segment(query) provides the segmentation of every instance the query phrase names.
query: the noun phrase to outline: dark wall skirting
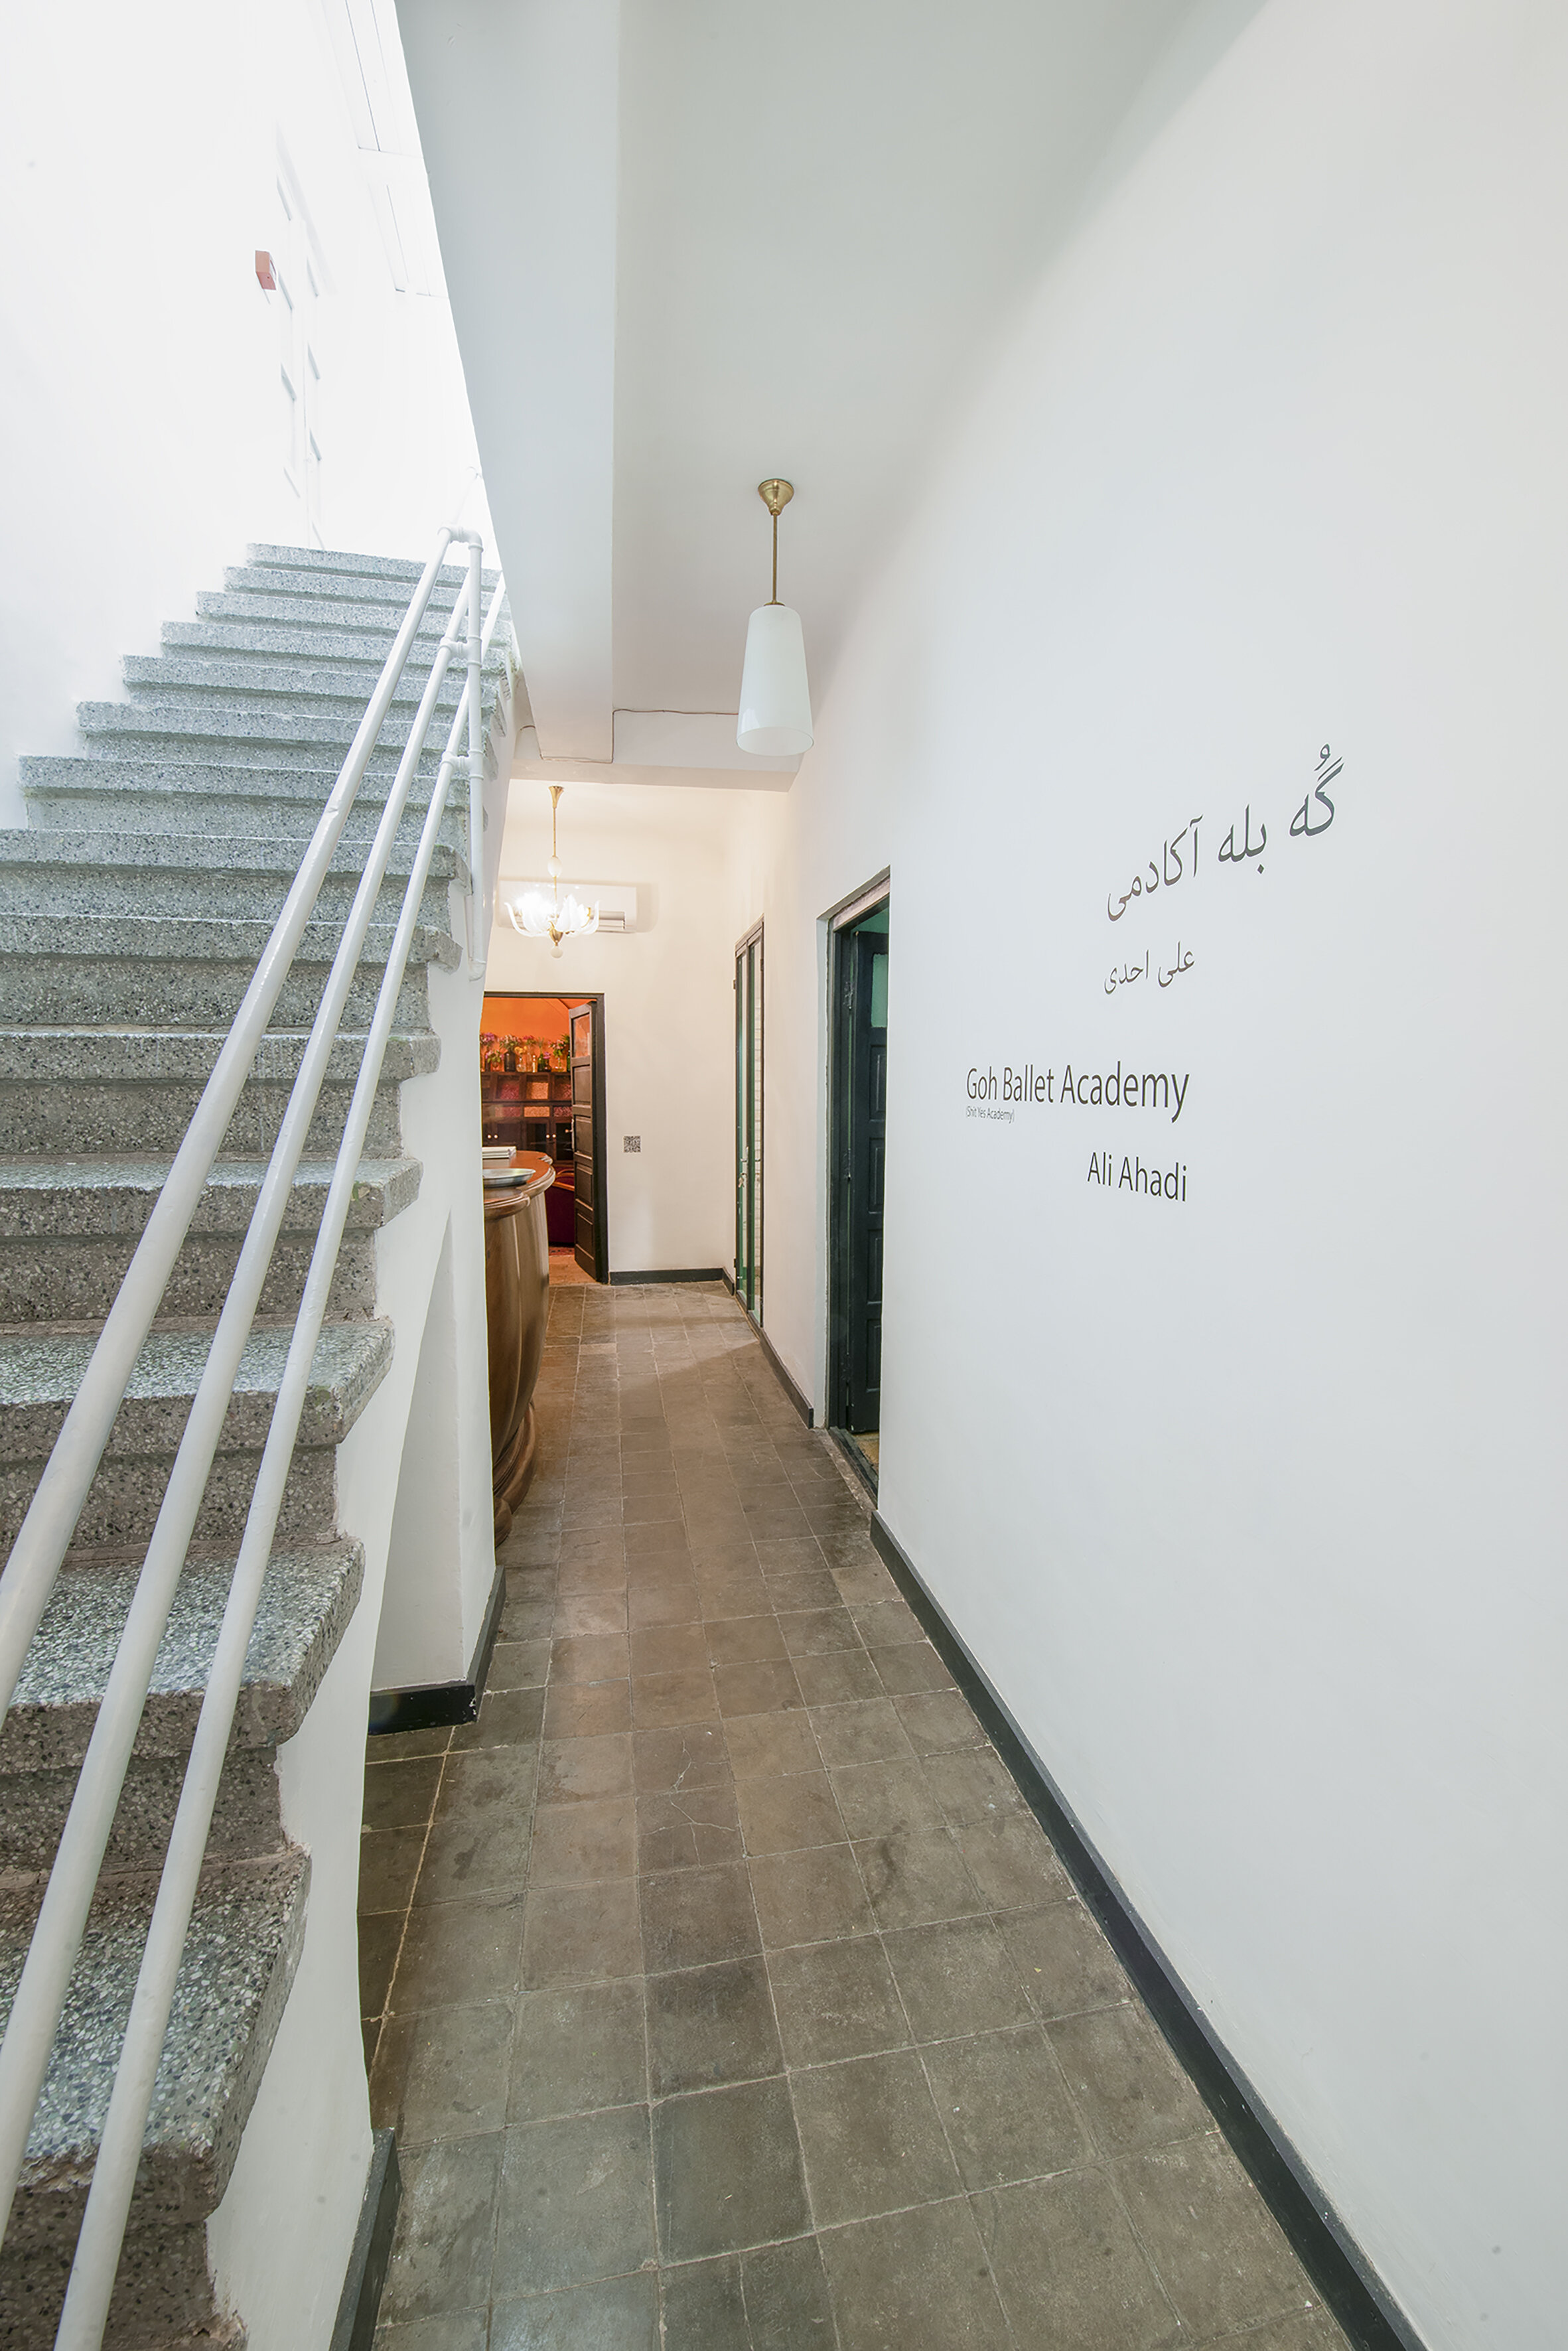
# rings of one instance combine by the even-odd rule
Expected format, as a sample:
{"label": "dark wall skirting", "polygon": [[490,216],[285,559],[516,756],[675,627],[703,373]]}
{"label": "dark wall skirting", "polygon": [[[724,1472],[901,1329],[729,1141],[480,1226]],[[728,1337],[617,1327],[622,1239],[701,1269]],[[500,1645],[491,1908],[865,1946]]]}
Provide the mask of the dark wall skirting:
{"label": "dark wall skirting", "polygon": [[382,2294],[389,2265],[401,2194],[401,2180],[393,2130],[376,2130],[360,2219],[350,2257],[339,2310],[329,2351],[370,2351],[376,2328]]}
{"label": "dark wall skirting", "polygon": [[814,1426],[813,1407],[793,1379],[764,1331],[754,1322],[754,1326],[764,1354],[789,1401],[808,1429]]}
{"label": "dark wall skirting", "polygon": [[371,1692],[368,1729],[371,1736],[465,1724],[476,1719],[484,1694],[506,1594],[506,1573],[499,1564],[467,1677],[460,1681]]}
{"label": "dark wall skirting", "polygon": [[612,1286],[643,1286],[657,1284],[721,1281],[727,1279],[721,1267],[644,1270],[617,1270],[611,1273],[609,1279]]}
{"label": "dark wall skirting", "polygon": [[1356,2351],[1422,2351],[1422,2346],[1307,2168],[1213,2029],[1085,1834],[1069,1806],[878,1513],[872,1514],[872,1537],[876,1549],[988,1735],[1149,2010]]}

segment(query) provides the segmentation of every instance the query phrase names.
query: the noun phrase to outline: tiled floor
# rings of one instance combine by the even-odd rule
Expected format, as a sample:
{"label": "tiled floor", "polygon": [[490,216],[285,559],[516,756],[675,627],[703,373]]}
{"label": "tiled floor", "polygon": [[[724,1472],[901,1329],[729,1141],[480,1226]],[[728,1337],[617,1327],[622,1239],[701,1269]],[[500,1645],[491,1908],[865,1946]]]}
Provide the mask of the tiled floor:
{"label": "tiled floor", "polygon": [[367,1781],[364,1957],[375,2119],[397,2125],[405,2195],[377,2343],[387,2351],[1124,2351],[1227,2343],[1242,2351],[1332,2351],[1343,2339],[1139,2002],[869,1543],[862,1508],[824,1442],[800,1427],[724,1290],[674,1287],[559,1293],[539,1391],[542,1470],[507,1548],[507,1612],[480,1722],[463,1730],[375,1742]]}

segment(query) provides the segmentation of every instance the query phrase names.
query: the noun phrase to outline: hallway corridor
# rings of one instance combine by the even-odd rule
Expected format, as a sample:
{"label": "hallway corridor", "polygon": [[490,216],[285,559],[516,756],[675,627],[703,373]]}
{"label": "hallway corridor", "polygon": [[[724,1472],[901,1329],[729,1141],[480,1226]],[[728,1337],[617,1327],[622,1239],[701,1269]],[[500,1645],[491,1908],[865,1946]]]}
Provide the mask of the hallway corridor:
{"label": "hallway corridor", "polygon": [[729,1295],[707,1285],[556,1293],[539,1390],[541,1471],[505,1552],[507,1609],[480,1719],[471,1727],[371,1742],[361,1883],[361,1964],[374,2121],[397,2126],[404,2199],[376,2343],[387,2351],[1128,2351],[1226,2344],[1243,2351],[1332,2351],[1344,2342],[1144,2010],[870,1543],[865,1512],[826,1440],[801,1428]]}

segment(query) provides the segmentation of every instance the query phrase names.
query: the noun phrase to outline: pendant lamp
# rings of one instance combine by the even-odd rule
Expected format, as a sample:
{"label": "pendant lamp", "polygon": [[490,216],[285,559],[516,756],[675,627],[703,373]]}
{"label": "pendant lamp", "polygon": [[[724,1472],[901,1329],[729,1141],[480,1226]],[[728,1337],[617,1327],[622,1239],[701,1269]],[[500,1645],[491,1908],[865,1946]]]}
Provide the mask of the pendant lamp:
{"label": "pendant lamp", "polygon": [[758,491],[773,519],[772,596],[768,603],[750,613],[740,691],[737,739],[740,750],[761,756],[793,757],[809,750],[814,738],[801,625],[799,613],[777,599],[779,514],[794,495],[791,483],[775,478],[758,484]]}

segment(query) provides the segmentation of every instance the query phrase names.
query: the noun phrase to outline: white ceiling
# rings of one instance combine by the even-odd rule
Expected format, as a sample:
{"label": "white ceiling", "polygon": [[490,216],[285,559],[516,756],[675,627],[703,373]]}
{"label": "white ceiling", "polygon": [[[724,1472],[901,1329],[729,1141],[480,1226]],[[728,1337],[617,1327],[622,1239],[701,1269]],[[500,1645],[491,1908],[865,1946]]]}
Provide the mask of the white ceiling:
{"label": "white ceiling", "polygon": [[1193,8],[1186,0],[401,0],[400,17],[488,493],[513,601],[537,736],[527,771],[675,780],[788,784],[738,752],[722,722],[640,719],[636,713],[734,714],[747,611],[768,596],[768,521],[755,484],[778,472],[797,487],[780,524],[780,594],[802,612],[815,701],[829,688],[849,621],[946,418],[1066,225],[1141,84]]}

